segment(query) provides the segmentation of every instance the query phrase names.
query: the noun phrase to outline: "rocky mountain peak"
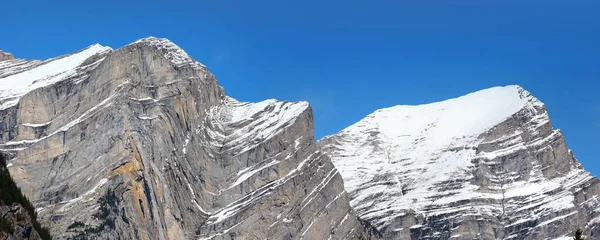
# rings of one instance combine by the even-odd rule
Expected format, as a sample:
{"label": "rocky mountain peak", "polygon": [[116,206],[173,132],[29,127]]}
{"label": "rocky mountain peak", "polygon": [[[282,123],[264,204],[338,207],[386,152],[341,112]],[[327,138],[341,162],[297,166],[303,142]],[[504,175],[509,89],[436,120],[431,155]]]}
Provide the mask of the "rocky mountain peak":
{"label": "rocky mountain peak", "polygon": [[5,52],[1,50],[0,51],[0,61],[9,60],[15,59],[14,58],[13,54]]}
{"label": "rocky mountain peak", "polygon": [[197,66],[202,68],[206,68],[205,66],[197,61],[187,54],[184,50],[174,43],[168,39],[164,38],[159,38],[152,36],[140,39],[126,46],[144,46],[153,47],[159,50],[165,57],[171,61],[177,66],[185,66],[183,65]]}
{"label": "rocky mountain peak", "polygon": [[370,225],[359,220],[350,207],[340,174],[327,156],[320,152],[314,139],[312,113],[307,103],[270,100],[257,103],[239,102],[227,96],[212,74],[183,50],[167,39],[149,37],[137,41],[114,51],[96,44],[79,52],[41,62],[26,62],[9,60],[10,66],[0,65],[0,150],[11,157],[7,167],[15,181],[36,207],[41,220],[58,239],[244,239],[374,239]]}

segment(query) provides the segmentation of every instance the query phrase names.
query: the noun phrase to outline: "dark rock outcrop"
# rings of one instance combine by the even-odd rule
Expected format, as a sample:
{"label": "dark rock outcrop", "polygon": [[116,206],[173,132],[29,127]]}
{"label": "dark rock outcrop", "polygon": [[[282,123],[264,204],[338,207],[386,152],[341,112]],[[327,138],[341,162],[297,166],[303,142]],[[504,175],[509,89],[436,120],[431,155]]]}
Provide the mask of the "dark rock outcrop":
{"label": "dark rock outcrop", "polygon": [[20,205],[15,203],[10,206],[4,205],[0,202],[0,225],[4,224],[8,225],[9,230],[0,228],[0,239],[12,240],[23,239],[29,239],[33,240],[42,239],[38,233],[35,229],[31,218],[25,209]]}

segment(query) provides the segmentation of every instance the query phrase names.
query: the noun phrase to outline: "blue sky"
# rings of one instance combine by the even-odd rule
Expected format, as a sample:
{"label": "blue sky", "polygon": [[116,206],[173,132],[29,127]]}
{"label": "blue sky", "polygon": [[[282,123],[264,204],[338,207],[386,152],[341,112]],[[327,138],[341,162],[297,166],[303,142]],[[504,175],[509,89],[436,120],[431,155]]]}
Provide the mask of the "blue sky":
{"label": "blue sky", "polygon": [[443,100],[493,86],[516,84],[523,86],[546,104],[555,127],[563,130],[569,146],[587,169],[596,175],[600,175],[600,155],[597,150],[600,138],[600,1],[564,1],[411,1],[389,0],[365,1],[312,0],[298,1],[265,0],[245,1],[110,1],[6,1],[2,3],[2,22],[0,26],[0,48],[21,58],[44,59],[78,50],[96,42],[116,48],[146,36],[166,37],[175,42],[195,58],[209,67],[229,95],[243,101],[259,101],[267,98],[310,101],[314,112],[316,138],[332,134],[359,120],[376,109],[401,104],[419,104]]}

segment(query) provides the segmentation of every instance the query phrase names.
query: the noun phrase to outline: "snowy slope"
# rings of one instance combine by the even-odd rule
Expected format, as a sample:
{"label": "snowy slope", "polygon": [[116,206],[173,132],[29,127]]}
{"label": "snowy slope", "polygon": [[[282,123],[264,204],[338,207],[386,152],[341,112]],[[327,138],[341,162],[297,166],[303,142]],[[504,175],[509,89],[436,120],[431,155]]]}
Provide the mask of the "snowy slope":
{"label": "snowy slope", "polygon": [[[344,179],[346,188],[352,197],[351,204],[362,217],[388,236],[399,237],[461,238],[478,237],[459,227],[461,222],[482,222],[490,229],[480,229],[480,235],[489,232],[489,236],[519,239],[526,236],[538,236],[533,232],[547,232],[542,229],[545,224],[568,217],[577,208],[573,192],[596,179],[582,169],[566,148],[560,131],[552,130],[544,105],[525,90],[516,85],[486,89],[457,98],[435,103],[416,106],[397,106],[376,111],[360,121],[336,134],[320,140],[319,145],[332,159]],[[527,235],[513,234],[522,230],[523,221],[545,219],[548,223],[537,223],[527,227]],[[470,215],[480,220],[465,219]]]}
{"label": "snowy slope", "polygon": [[35,89],[50,85],[65,79],[75,76],[79,67],[89,58],[97,54],[112,51],[110,47],[104,47],[98,44],[94,44],[76,53],[47,60],[42,62],[38,61],[26,61],[19,59],[9,60],[0,62],[0,110],[13,106],[17,103],[21,96]]}
{"label": "snowy slope", "polygon": [[[478,135],[504,120],[525,106],[528,101],[519,97],[517,87],[513,86],[505,88],[494,88],[478,92],[459,98],[431,104],[416,106],[398,106],[379,110],[339,133],[341,135],[351,135],[358,138],[343,145],[345,153],[352,152],[350,157],[339,163],[337,167],[349,169],[342,171],[346,181],[346,187],[351,190],[359,188],[362,184],[362,178],[358,177],[364,173],[385,171],[396,172],[406,172],[418,177],[420,183],[413,192],[427,193],[431,184],[444,180],[469,165],[469,159],[475,151],[467,150],[448,156],[436,156],[442,150],[458,146],[476,146]],[[372,148],[362,148],[360,147],[374,137],[383,142]],[[441,157],[433,167],[427,167],[430,160],[437,157]],[[367,159],[363,156],[370,156],[374,151],[380,154],[377,159]],[[392,156],[401,156],[401,159],[396,159]],[[354,168],[360,166],[367,169]],[[395,163],[400,160],[402,164]]]}

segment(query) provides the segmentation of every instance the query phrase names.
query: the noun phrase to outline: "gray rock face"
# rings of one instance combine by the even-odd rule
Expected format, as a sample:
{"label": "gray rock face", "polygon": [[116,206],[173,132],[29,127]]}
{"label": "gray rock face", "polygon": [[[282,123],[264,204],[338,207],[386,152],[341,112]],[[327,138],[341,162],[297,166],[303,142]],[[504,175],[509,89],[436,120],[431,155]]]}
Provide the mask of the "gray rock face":
{"label": "gray rock face", "polygon": [[319,145],[331,158],[342,175],[353,206],[361,218],[369,222],[388,239],[569,239],[577,228],[581,228],[589,239],[600,239],[600,182],[583,169],[567,146],[561,132],[553,129],[544,105],[520,87],[509,86],[485,90],[442,102],[417,106],[400,106],[379,110],[339,133],[320,140]]}
{"label": "gray rock face", "polygon": [[0,50],[0,61],[9,60],[10,60],[14,59],[14,56],[12,54],[4,52]]}
{"label": "gray rock face", "polygon": [[42,222],[50,228],[55,238],[126,239],[362,239],[371,238],[350,207],[341,177],[327,156],[319,152],[313,136],[312,111],[306,102],[293,103],[270,100],[258,103],[243,103],[228,97],[207,69],[170,41],[153,37],[140,40],[115,51],[96,45],[80,52],[44,62],[26,63],[13,61],[13,65],[0,67],[0,85],[23,78],[18,74],[44,72],[39,69],[62,59],[75,64],[64,71],[42,74],[39,80],[25,87],[0,88],[0,118],[0,149],[10,154],[9,170],[17,183],[36,206]]}

